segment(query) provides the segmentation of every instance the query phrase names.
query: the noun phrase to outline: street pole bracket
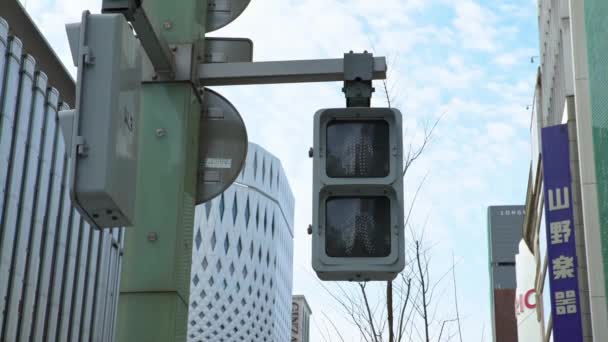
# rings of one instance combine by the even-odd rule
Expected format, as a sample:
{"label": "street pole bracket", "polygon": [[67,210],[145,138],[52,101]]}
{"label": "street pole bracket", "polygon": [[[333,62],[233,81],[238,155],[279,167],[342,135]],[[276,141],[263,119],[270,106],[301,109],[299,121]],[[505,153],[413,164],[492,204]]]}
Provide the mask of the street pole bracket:
{"label": "street pole bracket", "polygon": [[193,44],[176,44],[168,46],[173,62],[174,68],[172,73],[159,73],[152,60],[148,54],[148,58],[143,58],[143,68],[142,83],[192,83],[194,88],[198,81],[196,78],[196,68],[198,64],[194,62],[197,57],[197,50]]}
{"label": "street pole bracket", "polygon": [[363,53],[355,53],[351,52],[344,54],[344,87],[342,90],[345,94],[347,107],[370,107],[372,94],[375,90],[372,86],[374,67],[374,56],[366,51]]}
{"label": "street pole bracket", "polygon": [[127,20],[131,23],[140,40],[141,44],[153,67],[157,76],[165,80],[170,80],[175,78],[176,74],[174,57],[168,44],[155,29],[142,6],[142,0],[104,0],[102,4],[102,13],[119,13],[124,15]]}

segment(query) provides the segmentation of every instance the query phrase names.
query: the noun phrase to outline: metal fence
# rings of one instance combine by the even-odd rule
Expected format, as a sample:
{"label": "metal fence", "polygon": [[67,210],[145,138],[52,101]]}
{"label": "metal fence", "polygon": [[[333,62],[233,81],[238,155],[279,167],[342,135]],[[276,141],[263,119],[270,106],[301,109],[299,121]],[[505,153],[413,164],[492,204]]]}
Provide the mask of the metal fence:
{"label": "metal fence", "polygon": [[8,24],[0,17],[0,342],[25,341],[113,341],[124,235],[123,228],[99,231],[90,228],[71,205],[68,191],[65,147],[58,125],[57,111],[68,106],[62,103],[60,93],[48,84],[47,76],[36,68],[36,62],[32,56],[25,54],[21,41],[16,37],[10,37]]}

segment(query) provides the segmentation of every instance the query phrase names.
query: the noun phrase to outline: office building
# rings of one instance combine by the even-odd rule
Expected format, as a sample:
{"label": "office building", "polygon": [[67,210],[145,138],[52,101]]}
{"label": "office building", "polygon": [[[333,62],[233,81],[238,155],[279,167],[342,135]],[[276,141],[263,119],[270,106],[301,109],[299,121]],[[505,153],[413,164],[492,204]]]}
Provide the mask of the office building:
{"label": "office building", "polygon": [[494,342],[510,342],[517,341],[517,322],[513,307],[515,300],[516,287],[515,256],[521,236],[524,211],[524,207],[520,205],[511,205],[507,206],[488,206],[488,230],[489,264],[492,330]]}
{"label": "office building", "polygon": [[305,297],[302,295],[294,295],[292,301],[292,312],[291,335],[291,342],[310,342],[310,316],[313,314],[307,302]]}
{"label": "office building", "polygon": [[191,342],[208,341],[220,342],[241,341],[271,342],[290,340],[291,329],[294,198],[279,160],[257,145],[250,143],[245,167],[234,184],[218,197],[196,208],[191,281],[188,335]]}
{"label": "office building", "polygon": [[537,304],[536,308],[543,340],[566,341],[604,341],[608,335],[606,289],[606,277],[608,233],[608,212],[605,208],[608,201],[608,150],[608,142],[605,98],[608,91],[608,75],[604,56],[608,53],[608,42],[605,38],[608,33],[604,18],[608,17],[608,3],[603,0],[542,0],[538,2],[540,38],[540,59],[531,124],[531,167],[526,202],[526,215],[524,227],[524,240],[535,256]]}
{"label": "office building", "polygon": [[114,337],[123,243],[123,228],[94,230],[81,218],[78,212],[71,204],[67,178],[66,155],[63,137],[59,129],[57,111],[73,105],[75,83],[49,44],[17,0],[1,0],[0,5],[0,65],[0,341],[111,341]]}

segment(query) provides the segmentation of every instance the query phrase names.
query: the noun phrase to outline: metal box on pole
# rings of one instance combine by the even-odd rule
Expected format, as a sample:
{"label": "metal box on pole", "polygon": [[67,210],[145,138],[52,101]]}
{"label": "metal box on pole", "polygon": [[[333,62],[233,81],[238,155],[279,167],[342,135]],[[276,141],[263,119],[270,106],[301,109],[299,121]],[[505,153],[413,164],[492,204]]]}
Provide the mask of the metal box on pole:
{"label": "metal box on pole", "polygon": [[72,201],[86,220],[97,228],[133,225],[134,221],[138,150],[138,140],[141,64],[139,43],[123,16],[112,14],[94,15],[84,12],[81,23],[67,25],[67,32],[74,63],[78,70],[75,109],[59,112],[60,123],[68,152],[69,179]]}

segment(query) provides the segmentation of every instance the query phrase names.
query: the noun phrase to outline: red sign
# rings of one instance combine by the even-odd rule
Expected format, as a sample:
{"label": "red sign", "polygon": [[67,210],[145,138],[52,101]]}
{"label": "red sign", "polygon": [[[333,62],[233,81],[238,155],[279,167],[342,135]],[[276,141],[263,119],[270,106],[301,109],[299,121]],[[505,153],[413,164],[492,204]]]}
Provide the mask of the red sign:
{"label": "red sign", "polygon": [[531,289],[524,294],[520,294],[516,297],[515,306],[515,312],[517,316],[523,313],[528,309],[535,309],[536,305],[535,290]]}

